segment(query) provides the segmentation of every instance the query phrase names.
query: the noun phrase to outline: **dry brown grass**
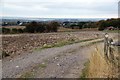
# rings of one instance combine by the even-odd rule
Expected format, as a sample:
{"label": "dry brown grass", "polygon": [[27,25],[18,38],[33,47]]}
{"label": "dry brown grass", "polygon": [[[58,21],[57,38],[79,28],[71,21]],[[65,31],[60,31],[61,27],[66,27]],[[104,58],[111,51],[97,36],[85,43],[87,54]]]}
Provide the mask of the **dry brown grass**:
{"label": "dry brown grass", "polygon": [[87,77],[92,78],[114,78],[112,77],[116,78],[117,76],[117,68],[113,65],[114,64],[110,62],[106,59],[105,58],[103,55],[103,49],[99,46],[100,47],[96,46],[92,53],[92,54],[89,61],[88,70]]}
{"label": "dry brown grass", "polygon": [[26,27],[24,26],[4,26],[5,28],[14,29],[12,28],[20,29],[24,29]]}
{"label": "dry brown grass", "polygon": [[59,27],[58,32],[71,32],[80,31],[80,29],[73,29],[69,28]]}
{"label": "dry brown grass", "polygon": [[90,28],[78,29],[80,28],[73,29],[69,28],[59,27],[58,32],[70,32],[83,31],[98,31],[98,29],[96,28]]}

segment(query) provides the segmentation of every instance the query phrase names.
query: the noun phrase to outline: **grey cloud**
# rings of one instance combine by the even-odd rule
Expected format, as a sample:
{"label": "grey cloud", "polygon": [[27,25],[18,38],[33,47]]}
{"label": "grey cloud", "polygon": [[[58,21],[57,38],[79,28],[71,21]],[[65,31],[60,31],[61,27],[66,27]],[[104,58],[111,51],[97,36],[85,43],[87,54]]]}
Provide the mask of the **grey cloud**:
{"label": "grey cloud", "polygon": [[[19,7],[21,9],[18,9],[18,10],[12,7],[4,7],[4,13],[14,15],[14,14],[25,15],[29,14],[30,15],[39,15],[37,16],[42,15],[44,16],[49,15],[60,15],[58,16],[67,15],[90,15],[105,14],[117,14],[117,3],[115,2],[101,3],[103,2],[98,3],[100,2],[95,2],[94,4],[94,2],[90,4],[85,3],[84,1],[84,3],[78,2],[80,3],[76,2],[8,2],[7,4],[7,2],[4,4],[9,5],[14,5]],[[38,9],[41,8],[43,8],[43,10],[38,10],[35,9],[36,6],[38,6]],[[47,10],[44,10],[45,9]]]}

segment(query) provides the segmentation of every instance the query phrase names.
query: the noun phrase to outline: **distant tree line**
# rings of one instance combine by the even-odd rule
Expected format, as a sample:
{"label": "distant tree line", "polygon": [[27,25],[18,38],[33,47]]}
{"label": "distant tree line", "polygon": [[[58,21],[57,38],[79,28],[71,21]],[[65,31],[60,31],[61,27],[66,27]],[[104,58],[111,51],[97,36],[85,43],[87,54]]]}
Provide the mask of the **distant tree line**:
{"label": "distant tree line", "polygon": [[95,27],[98,27],[98,30],[102,30],[106,29],[106,28],[111,26],[115,28],[119,28],[120,30],[120,18],[116,18],[118,19],[112,19],[102,20],[96,23],[97,26]]}
{"label": "distant tree line", "polygon": [[18,29],[14,28],[10,29],[11,28],[4,28],[3,26],[2,31],[2,33],[5,34],[11,34],[9,33],[13,34],[18,33],[23,33],[25,31],[22,29]]}
{"label": "distant tree line", "polygon": [[[47,22],[34,22],[36,21],[30,22],[23,22],[22,26],[26,26],[25,27],[24,29],[20,29],[12,28],[13,29],[9,28],[4,28],[3,26],[2,30],[2,33],[6,33],[4,34],[11,33],[41,33],[46,32],[44,33],[49,32],[57,32],[60,25],[66,28],[70,28],[74,29],[78,28],[76,29],[92,28],[99,28],[97,29],[101,31],[107,28],[108,27],[112,26],[112,27],[120,29],[120,18],[116,18],[118,19],[111,19],[103,20],[96,22],[89,22],[91,21],[85,22],[68,22],[70,21],[59,23],[55,21]],[[13,25],[13,23],[5,23],[4,21],[4,26],[9,24],[10,26],[10,24]],[[18,21],[17,20],[17,24],[19,24],[22,22]]]}
{"label": "distant tree line", "polygon": [[18,29],[14,28],[10,29],[11,28],[4,28],[3,26],[2,31],[2,33],[6,33],[4,34],[11,33],[37,33],[50,32],[57,32],[58,31],[58,27],[61,25],[59,23],[54,21],[46,23],[41,22],[37,22],[33,21],[34,22],[31,22],[25,25],[27,26],[23,29]]}
{"label": "distant tree line", "polygon": [[115,28],[119,28],[120,30],[120,18],[116,18],[118,19],[111,19],[103,20],[96,22],[64,22],[63,25],[64,27],[73,29],[80,28],[78,29],[89,28],[98,28],[98,30],[102,30],[106,29],[106,28],[111,26]]}

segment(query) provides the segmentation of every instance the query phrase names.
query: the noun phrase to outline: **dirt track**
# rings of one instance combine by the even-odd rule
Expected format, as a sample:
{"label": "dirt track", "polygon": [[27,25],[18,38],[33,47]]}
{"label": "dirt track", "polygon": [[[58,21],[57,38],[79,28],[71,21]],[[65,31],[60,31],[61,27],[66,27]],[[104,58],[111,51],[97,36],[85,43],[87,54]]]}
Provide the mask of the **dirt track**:
{"label": "dirt track", "polygon": [[[29,76],[26,77],[42,77],[44,78],[49,77],[70,77],[68,78],[80,77],[81,71],[84,67],[84,63],[86,62],[89,57],[90,51],[92,47],[90,46],[86,47],[82,47],[89,43],[96,41],[97,40],[93,40],[93,41],[78,43],[61,47],[55,48],[46,49],[41,51],[36,51],[32,53],[22,55],[12,59],[13,60],[4,59],[3,62],[3,76],[4,78],[8,77],[6,78],[11,77],[11,78],[16,77],[20,77],[21,75],[26,76],[26,72],[29,73]],[[45,64],[44,65],[44,66],[41,65]]]}

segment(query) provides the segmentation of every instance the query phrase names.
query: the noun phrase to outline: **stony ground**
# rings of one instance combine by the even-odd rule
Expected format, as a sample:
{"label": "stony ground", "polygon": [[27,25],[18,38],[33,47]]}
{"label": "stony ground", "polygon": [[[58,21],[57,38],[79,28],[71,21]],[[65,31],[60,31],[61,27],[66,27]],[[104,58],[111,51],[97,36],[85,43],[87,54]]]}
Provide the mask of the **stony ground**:
{"label": "stony ground", "polygon": [[101,37],[103,36],[101,32],[65,32],[67,33],[63,32],[65,33],[50,33],[34,34],[21,34],[13,35],[15,34],[11,35],[2,35],[2,44],[3,52],[6,54],[11,55],[9,56],[21,55],[21,54],[26,52],[30,52],[35,48],[41,47],[47,44],[54,44],[64,40],[68,41],[73,39],[76,40],[92,39],[96,38],[97,37]]}
{"label": "stony ground", "polygon": [[[13,78],[24,77],[29,78],[27,77],[44,78],[79,78],[83,68],[84,68],[84,64],[88,59],[92,49],[94,49],[94,46],[97,44],[93,45],[87,45],[93,42],[102,40],[104,32],[95,32],[91,31],[93,32],[73,32],[55,33],[50,33],[34,34],[30,34],[4,35],[2,36],[3,40],[3,51],[7,52],[11,55],[9,56],[16,55],[13,57],[7,57],[2,59],[2,64],[3,70],[2,76],[5,78]],[[32,50],[35,48],[41,47],[46,44],[52,44],[60,41],[72,39],[79,40],[89,39],[93,38],[92,39],[96,38],[96,37],[101,39],[97,39],[89,41],[77,43],[60,47],[57,47],[46,49],[34,51]]]}
{"label": "stony ground", "polygon": [[[74,44],[70,45],[62,46],[64,47],[51,48],[38,51],[35,51],[31,53],[18,56],[11,59],[7,58],[2,60],[3,62],[3,77],[6,78],[15,78],[20,77],[25,78],[23,77],[28,78],[60,78],[64,77],[65,78],[79,78],[83,68],[84,68],[84,64],[87,60],[89,58],[90,52],[93,48],[94,49],[93,47],[86,45],[93,42],[97,40],[92,40],[94,41],[91,41],[79,43]],[[96,41],[100,40],[102,39],[99,39]]]}

